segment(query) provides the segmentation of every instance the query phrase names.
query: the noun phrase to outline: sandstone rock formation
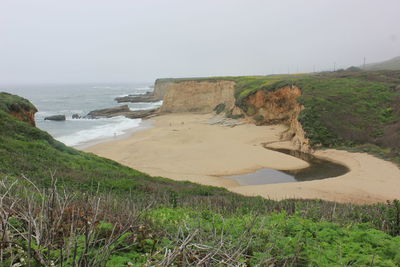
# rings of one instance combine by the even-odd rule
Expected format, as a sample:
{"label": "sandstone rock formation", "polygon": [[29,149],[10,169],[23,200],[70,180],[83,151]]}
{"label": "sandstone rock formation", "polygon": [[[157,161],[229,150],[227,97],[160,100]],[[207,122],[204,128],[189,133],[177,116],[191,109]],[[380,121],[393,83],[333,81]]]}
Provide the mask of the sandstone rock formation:
{"label": "sandstone rock formation", "polygon": [[234,94],[235,82],[224,80],[187,80],[179,81],[165,85],[166,89],[165,95],[163,100],[163,104],[160,109],[160,112],[190,112],[207,113],[212,112],[217,105],[223,103],[227,109],[233,108],[235,103]]}
{"label": "sandstone rock formation", "polygon": [[130,95],[122,97],[118,97],[114,99],[119,103],[128,102],[134,102],[132,103],[139,102],[156,102],[161,100],[152,93],[150,92],[147,93],[143,95]]}
{"label": "sandstone rock formation", "polygon": [[260,90],[254,94],[249,96],[247,102],[248,107],[247,114],[249,119],[258,125],[267,125],[280,123],[288,126],[288,130],[282,134],[281,138],[285,140],[291,140],[297,149],[304,152],[310,152],[310,144],[303,129],[301,124],[298,119],[303,106],[298,103],[297,99],[302,94],[301,89],[295,86],[286,86],[271,92]]}
{"label": "sandstone rock formation", "polygon": [[128,106],[129,105],[122,105],[124,106],[120,106],[111,108],[96,110],[89,112],[84,118],[95,119],[104,117],[109,118],[119,116],[124,116],[128,118],[142,118],[147,117],[154,114],[159,110],[157,109],[143,110],[135,111],[131,111]]}
{"label": "sandstone rock formation", "polygon": [[14,111],[10,113],[11,115],[12,116],[22,121],[26,122],[35,127],[36,126],[35,121],[35,113],[38,111],[36,110],[22,110],[18,112],[16,112]]}
{"label": "sandstone rock formation", "polygon": [[14,95],[4,92],[0,92],[0,98],[1,102],[0,109],[8,113],[12,116],[20,120],[28,123],[33,126],[35,126],[35,114],[37,111],[36,107],[30,103],[27,99]]}

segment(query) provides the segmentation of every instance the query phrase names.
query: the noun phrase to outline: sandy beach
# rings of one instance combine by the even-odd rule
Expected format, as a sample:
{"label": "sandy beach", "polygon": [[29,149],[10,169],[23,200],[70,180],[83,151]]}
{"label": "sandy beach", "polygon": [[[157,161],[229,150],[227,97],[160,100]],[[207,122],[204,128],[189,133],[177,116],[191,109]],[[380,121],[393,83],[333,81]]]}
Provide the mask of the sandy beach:
{"label": "sandy beach", "polygon": [[149,129],[135,132],[125,139],[108,141],[85,148],[85,150],[116,161],[154,176],[161,176],[177,180],[186,180],[206,185],[221,186],[238,193],[251,196],[260,196],[278,200],[288,198],[314,198],[342,202],[365,203],[381,202],[394,199],[400,199],[400,169],[394,164],[374,157],[364,153],[353,153],[331,149],[316,152],[315,155],[341,163],[350,168],[350,172],[342,176],[321,180],[297,183],[287,183],[264,185],[241,186],[233,179],[221,177],[223,176],[247,173],[264,168],[283,170],[299,169],[307,167],[308,163],[292,156],[266,149],[261,144],[270,143],[276,147],[292,148],[290,142],[279,142],[280,133],[285,130],[285,126],[280,125],[268,126],[256,126],[252,124],[244,124],[233,127],[218,125],[209,125],[208,120],[214,115],[183,113],[181,114],[169,114],[155,117],[153,127]]}

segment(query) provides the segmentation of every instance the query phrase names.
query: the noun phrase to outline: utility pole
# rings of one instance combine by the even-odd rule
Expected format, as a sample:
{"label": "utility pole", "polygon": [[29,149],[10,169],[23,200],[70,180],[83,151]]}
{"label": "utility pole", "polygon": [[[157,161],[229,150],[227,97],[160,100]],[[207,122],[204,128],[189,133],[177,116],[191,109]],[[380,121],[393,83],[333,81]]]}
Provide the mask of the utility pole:
{"label": "utility pole", "polygon": [[334,62],[334,66],[333,70],[335,73],[336,69],[336,62]]}
{"label": "utility pole", "polygon": [[363,62],[363,69],[365,69],[366,63],[366,58],[364,55]]}

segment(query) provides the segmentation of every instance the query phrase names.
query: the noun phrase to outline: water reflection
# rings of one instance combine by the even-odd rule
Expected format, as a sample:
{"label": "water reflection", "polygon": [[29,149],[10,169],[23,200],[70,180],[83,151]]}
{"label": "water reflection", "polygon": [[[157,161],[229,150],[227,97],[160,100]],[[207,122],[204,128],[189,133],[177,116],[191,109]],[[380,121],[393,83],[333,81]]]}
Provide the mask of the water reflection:
{"label": "water reflection", "polygon": [[287,154],[298,158],[308,162],[310,166],[306,168],[294,170],[277,170],[265,168],[248,174],[229,176],[225,177],[236,180],[240,185],[255,185],[270,184],[294,182],[299,182],[324,179],[340,176],[345,174],[350,171],[346,166],[331,161],[316,157],[308,153],[286,149],[274,149],[268,148],[268,149]]}

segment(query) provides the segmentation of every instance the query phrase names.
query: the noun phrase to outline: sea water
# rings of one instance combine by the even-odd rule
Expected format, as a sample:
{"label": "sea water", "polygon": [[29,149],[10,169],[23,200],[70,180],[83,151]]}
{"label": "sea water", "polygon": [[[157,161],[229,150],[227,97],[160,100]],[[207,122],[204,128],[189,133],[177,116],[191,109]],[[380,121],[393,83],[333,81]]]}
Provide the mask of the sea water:
{"label": "sea water", "polygon": [[[151,83],[139,83],[135,84],[78,84],[14,85],[0,85],[0,90],[21,96],[29,100],[37,107],[38,111],[35,116],[36,126],[52,135],[56,139],[69,146],[80,146],[91,141],[98,140],[120,136],[142,125],[142,119],[129,119],[122,116],[111,118],[89,119],[72,119],[72,114],[77,114],[82,117],[93,110],[114,107],[127,104],[131,110],[143,110],[158,107],[162,104],[162,101],[151,103],[117,103],[114,98],[131,94],[136,95],[144,94],[153,90]],[[45,116],[58,115],[66,115],[66,121],[56,121],[44,120]]]}

